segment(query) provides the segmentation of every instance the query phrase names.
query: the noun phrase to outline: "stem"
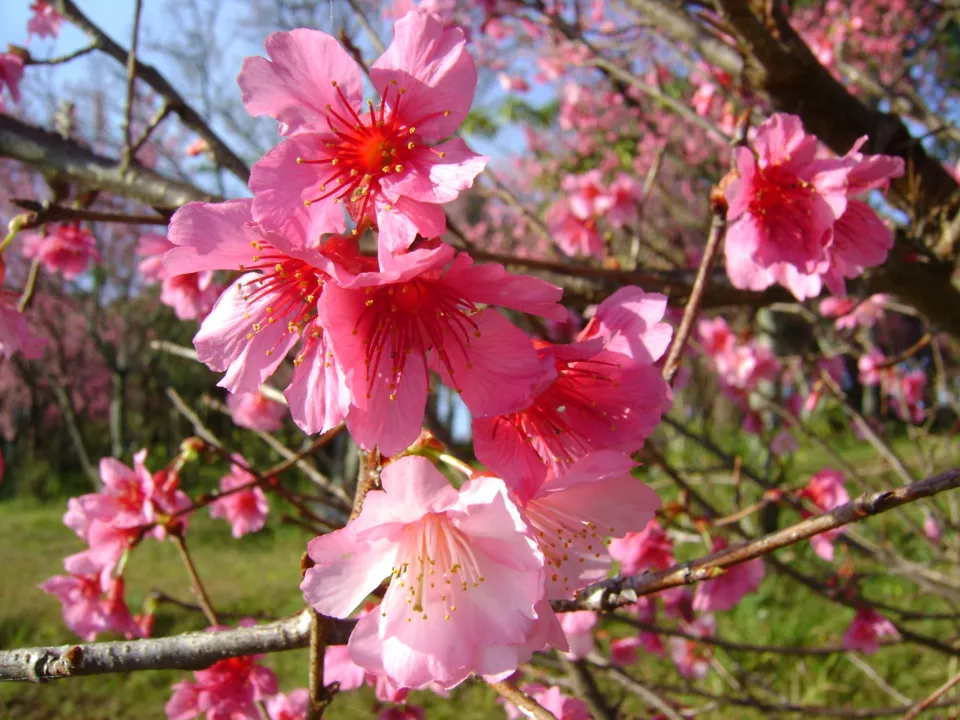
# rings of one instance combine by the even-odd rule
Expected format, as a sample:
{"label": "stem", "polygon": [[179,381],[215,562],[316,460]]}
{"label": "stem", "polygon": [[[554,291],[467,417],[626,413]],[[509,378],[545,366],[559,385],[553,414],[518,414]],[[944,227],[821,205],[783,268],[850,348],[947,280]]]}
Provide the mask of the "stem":
{"label": "stem", "polygon": [[143,0],[135,0],[132,34],[130,48],[127,56],[126,69],[127,73],[126,82],[126,99],[122,129],[124,137],[124,149],[120,165],[121,173],[126,171],[133,158],[132,122],[135,99],[135,86],[137,74],[137,52],[142,5]]}
{"label": "stem", "polygon": [[326,708],[332,700],[332,696],[327,690],[324,684],[324,662],[327,643],[326,638],[327,618],[310,608],[311,623],[310,632],[309,705],[307,711],[306,720],[321,720]]}
{"label": "stem", "polygon": [[191,556],[188,550],[183,536],[179,534],[172,534],[171,536],[179,552],[181,558],[187,570],[191,580],[193,590],[197,597],[201,607],[210,625],[215,626],[220,624],[218,618],[197,572]]}

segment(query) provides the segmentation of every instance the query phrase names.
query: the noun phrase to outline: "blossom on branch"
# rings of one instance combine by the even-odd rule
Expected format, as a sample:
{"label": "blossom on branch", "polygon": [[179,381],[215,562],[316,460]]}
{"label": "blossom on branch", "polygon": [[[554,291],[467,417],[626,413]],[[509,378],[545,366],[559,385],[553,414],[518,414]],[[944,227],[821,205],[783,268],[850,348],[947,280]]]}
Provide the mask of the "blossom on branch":
{"label": "blossom on branch", "polygon": [[246,462],[239,454],[234,454],[234,462],[231,466],[231,472],[220,480],[220,493],[226,495],[210,504],[210,517],[225,519],[230,523],[233,537],[238,538],[246,534],[257,532],[263,528],[269,511],[269,504],[265,494],[257,484],[257,478],[245,469]]}
{"label": "blossom on branch", "polygon": [[255,194],[253,217],[266,228],[289,233],[291,224],[306,224],[309,236],[345,232],[343,205],[358,224],[373,222],[378,228],[381,254],[403,250],[412,244],[417,234],[431,238],[445,233],[446,221],[442,206],[470,187],[488,159],[472,152],[460,138],[450,139],[468,114],[477,83],[477,73],[461,29],[445,26],[435,15],[412,11],[395,23],[392,43],[370,69],[371,82],[380,96],[379,109],[370,101],[363,106],[360,68],[334,38],[321,31],[302,29],[271,34],[266,41],[267,58],[246,58],[238,79],[245,107],[252,116],[268,115],[278,120],[281,135],[290,136],[254,165],[249,185]]}
{"label": "blossom on branch", "polygon": [[23,236],[23,253],[25,257],[38,259],[47,271],[60,273],[67,280],[75,279],[87,269],[91,260],[99,261],[100,257],[95,245],[95,240],[89,232],[80,228],[79,222],[59,225],[52,225],[44,233],[28,233]]}

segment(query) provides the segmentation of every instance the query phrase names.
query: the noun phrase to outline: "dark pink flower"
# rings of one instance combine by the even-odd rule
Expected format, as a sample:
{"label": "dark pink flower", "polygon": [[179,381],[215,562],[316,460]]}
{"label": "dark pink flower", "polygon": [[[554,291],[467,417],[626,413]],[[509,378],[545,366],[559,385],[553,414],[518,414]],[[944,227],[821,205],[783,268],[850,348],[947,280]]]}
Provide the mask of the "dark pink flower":
{"label": "dark pink flower", "polygon": [[230,493],[210,504],[210,517],[226,519],[231,525],[233,538],[260,531],[264,526],[269,509],[269,503],[262,489],[256,485],[257,478],[245,469],[246,463],[240,455],[235,454],[230,474],[223,477],[220,482],[220,493]]}
{"label": "dark pink flower", "polygon": [[752,149],[743,147],[736,149],[737,177],[728,185],[726,193],[729,204],[728,219],[731,223],[725,241],[728,274],[736,287],[756,289],[755,272],[781,263],[790,264],[802,273],[812,273],[827,260],[826,251],[835,221],[847,207],[846,184],[849,168],[837,161],[817,157],[819,144],[816,137],[804,133],[800,119],[793,115],[775,114],[757,128]]}
{"label": "dark pink flower", "polygon": [[468,481],[457,492],[427,458],[406,456],[389,464],[382,472],[382,491],[371,491],[365,498],[361,514],[344,528],[316,538],[308,546],[315,565],[307,570],[301,587],[307,601],[322,614],[345,618],[388,576],[390,583],[378,610],[361,618],[349,641],[351,659],[367,671],[388,677],[399,687],[421,688],[433,682],[451,688],[473,672],[484,675],[511,674],[522,660],[518,644],[526,641],[538,617],[535,607],[543,595],[543,559],[500,479],[484,477]]}
{"label": "dark pink flower", "polygon": [[579,255],[603,259],[606,250],[605,242],[597,227],[596,219],[592,217],[584,219],[580,217],[573,211],[570,201],[564,198],[557,201],[545,212],[544,219],[557,245],[567,256],[574,257]]}
{"label": "dark pink flower", "polygon": [[704,353],[716,361],[720,357],[732,352],[736,344],[736,337],[724,318],[719,317],[712,319],[702,319],[698,321],[697,329],[702,349]]}
{"label": "dark pink flower", "polygon": [[30,9],[33,13],[27,24],[27,28],[28,40],[31,35],[35,35],[41,38],[48,37],[57,38],[63,18],[49,3],[41,0],[36,0],[30,5]]}
{"label": "dark pink flower", "polygon": [[656,520],[652,518],[641,532],[629,532],[622,537],[612,539],[608,547],[610,555],[620,563],[620,576],[634,575],[647,570],[662,570],[672,566],[675,562],[673,551],[673,543]]}
{"label": "dark pink flower", "polygon": [[[309,693],[307,689],[301,688],[287,694],[279,693],[267,699],[265,704],[270,720],[305,720],[309,701]],[[324,679],[328,684],[335,681],[325,674]],[[341,686],[341,690],[347,689]]]}
{"label": "dark pink flower", "polygon": [[168,720],[188,720],[205,713],[208,720],[262,720],[256,703],[264,701],[277,690],[277,679],[272,671],[258,664],[254,656],[227,658],[217,662],[207,669],[195,672],[193,681],[182,681],[174,686],[174,692],[165,709]]}
{"label": "dark pink flower", "polygon": [[[694,595],[693,610],[703,613],[730,610],[747,594],[756,590],[765,575],[762,561],[758,558],[727,568],[719,577],[699,583]],[[723,538],[716,538],[713,543],[713,551],[717,552],[725,549],[728,545]]]}
{"label": "dark pink flower", "polygon": [[278,430],[282,425],[282,419],[287,415],[287,409],[284,405],[269,398],[260,391],[251,393],[228,394],[227,405],[233,420],[238,426],[257,431],[270,432]]}
{"label": "dark pink flower", "polygon": [[425,711],[421,706],[403,704],[405,705],[383,707],[378,713],[377,720],[425,720]]}
{"label": "dark pink flower", "polygon": [[854,618],[843,637],[843,644],[846,648],[863,652],[867,654],[873,654],[879,647],[878,638],[884,637],[899,638],[899,633],[890,621],[871,608],[862,607],[858,609]]}
{"label": "dark pink flower", "polygon": [[404,250],[420,235],[433,238],[445,233],[446,222],[442,204],[455,200],[485,166],[487,158],[474,154],[459,137],[436,144],[454,134],[469,111],[478,78],[461,29],[446,26],[431,13],[411,12],[395,23],[392,44],[371,67],[370,78],[381,99],[379,108],[363,105],[360,68],[332,36],[309,28],[271,34],[265,42],[270,60],[258,57],[246,58],[238,80],[246,110],[253,116],[268,115],[280,121],[280,134],[291,136],[254,165],[249,185],[255,194],[253,213],[256,221],[269,228],[289,233],[290,223],[309,223],[309,237],[345,231],[342,202],[358,222],[373,219],[379,228],[381,252]]}
{"label": "dark pink flower", "polygon": [[334,262],[308,244],[303,233],[288,237],[264,231],[252,222],[250,200],[238,200],[217,204],[189,203],[178,210],[172,219],[169,238],[176,247],[165,255],[164,264],[170,276],[222,269],[239,270],[245,273],[222,294],[194,339],[199,359],[212,369],[227,372],[219,384],[234,393],[257,392],[265,380],[272,375],[299,339],[302,343],[294,361],[296,367],[292,381],[285,393],[295,422],[308,433],[324,432],[343,422],[350,400],[341,369],[333,360],[322,328],[315,322],[318,302]]}
{"label": "dark pink flower", "polygon": [[16,294],[0,289],[0,358],[9,357],[18,352],[22,353],[26,359],[38,359],[42,356],[46,341],[31,334],[26,319],[16,306],[19,299]]}
{"label": "dark pink flower", "polygon": [[20,95],[19,84],[22,78],[24,69],[24,59],[20,54],[11,52],[0,53],[0,113],[4,110],[2,91],[4,84],[8,89],[11,97],[15,103],[19,103],[20,99]]}
{"label": "dark pink flower", "polygon": [[555,345],[537,340],[538,353],[546,365],[539,383],[533,389],[533,402],[523,409],[495,417],[474,417],[473,425],[476,457],[509,483],[522,500],[531,496],[550,469],[556,476],[562,474],[563,468],[592,451],[606,449],[633,452],[640,448],[672,401],[670,390],[653,363],[664,353],[673,331],[661,321],[666,305],[665,296],[645,293],[634,286],[620,289],[599,306],[594,317],[572,345]]}
{"label": "dark pink flower", "polygon": [[[806,497],[821,511],[829,511],[850,501],[849,495],[844,487],[845,477],[842,472],[827,468],[815,474],[811,479],[807,486],[798,493],[798,497]],[[841,527],[817,535],[811,538],[811,545],[818,556],[828,561],[832,561],[834,557],[834,541],[844,532],[845,528]]]}
{"label": "dark pink flower", "polygon": [[96,249],[94,237],[80,227],[78,223],[49,226],[46,234],[30,233],[23,236],[23,253],[25,257],[38,259],[47,271],[60,273],[68,280],[74,279],[85,271],[92,259],[99,260],[100,256]]}
{"label": "dark pink flower", "polygon": [[398,454],[412,444],[420,432],[429,386],[428,368],[436,370],[447,385],[456,390],[472,413],[481,416],[513,411],[528,403],[534,385],[541,377],[544,369],[528,337],[494,309],[479,310],[482,302],[558,319],[566,315],[559,303],[560,289],[539,279],[507,273],[500,264],[475,265],[465,252],[454,257],[453,249],[440,243],[420,257],[405,256],[396,270],[361,273],[345,287],[327,284],[319,305],[320,319],[339,365],[343,368],[353,401],[346,423],[355,441],[367,450],[377,446],[384,455]]}

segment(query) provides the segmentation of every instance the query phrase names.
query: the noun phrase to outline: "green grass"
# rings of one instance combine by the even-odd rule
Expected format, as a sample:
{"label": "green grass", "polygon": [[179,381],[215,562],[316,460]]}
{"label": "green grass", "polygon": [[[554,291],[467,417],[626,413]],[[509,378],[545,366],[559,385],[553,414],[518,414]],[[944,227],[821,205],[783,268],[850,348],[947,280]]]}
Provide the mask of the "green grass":
{"label": "green grass", "polygon": [[[62,623],[58,601],[35,588],[38,583],[62,571],[62,558],[82,549],[82,544],[61,522],[64,504],[43,505],[22,500],[0,501],[0,649],[77,641]],[[281,618],[302,608],[299,585],[299,559],[309,538],[298,528],[276,524],[253,536],[233,541],[226,524],[200,513],[192,520],[187,536],[198,570],[218,611],[240,616],[260,612]],[[777,655],[715,650],[714,657],[727,671],[727,678],[713,671],[699,688],[719,694],[730,693],[732,684],[743,683],[764,699],[836,707],[889,707],[896,702],[846,656],[789,658]],[[44,685],[0,684],[0,718],[29,719],[111,720],[165,718],[163,707],[174,683],[191,675],[185,672],[157,671],[64,680]],[[718,634],[728,640],[761,645],[838,645],[853,612],[769,571],[760,591],[748,596],[731,612],[718,614]],[[912,645],[883,649],[867,660],[883,680],[911,699],[924,697],[956,671],[956,662]],[[190,601],[189,581],[172,544],[149,539],[133,552],[127,570],[127,600],[134,611],[153,588]],[[427,693],[414,693],[413,701],[426,705],[430,719],[475,720],[504,717],[491,690],[469,682],[448,701]],[[916,610],[948,612],[947,604],[877,566],[857,559],[857,571],[872,573],[860,586],[869,597]],[[873,519],[858,530],[874,541],[889,541],[915,563],[931,560],[930,546],[893,514]],[[282,691],[306,685],[306,649],[271,655],[263,661],[278,674]],[[203,616],[163,604],[158,610],[155,633],[163,636],[205,627]],[[339,695],[325,715],[330,719],[375,717],[370,690]],[[684,685],[667,659],[645,655],[631,672],[648,684]],[[825,580],[836,570],[815,557],[806,542],[780,552],[777,557]],[[852,443],[843,449],[844,457],[884,486],[900,485],[896,477],[875,466],[875,455]],[[810,473],[831,464],[816,452],[800,452],[788,470],[789,486],[799,486]],[[726,509],[733,509],[732,489],[705,477],[697,480],[698,487]],[[748,709],[719,707],[697,714],[697,718],[766,718],[770,714]],[[682,441],[671,448],[674,458],[682,454],[685,467],[708,467],[712,461]],[[916,631],[949,640],[955,631],[948,623],[927,621],[910,625]],[[762,467],[764,448],[750,444],[735,448],[751,466]],[[649,717],[647,709],[632,696],[621,707],[623,717]],[[675,493],[663,477],[645,467],[645,475],[668,500]],[[693,541],[676,548],[680,560],[702,554],[703,546]],[[600,637],[620,636],[629,631],[623,624],[608,622]],[[600,677],[600,684],[616,702],[623,696],[623,690]],[[916,458],[916,448],[904,439],[896,447],[906,458]],[[940,470],[957,457],[953,447],[938,460]],[[744,484],[742,501],[745,505],[760,495]],[[681,696],[692,707],[707,705],[707,701],[692,695]],[[776,520],[783,526],[798,519],[790,510]],[[757,533],[764,526],[756,516],[748,521]],[[923,519],[918,509],[911,508],[913,520]],[[758,690],[757,677],[762,677],[768,688]],[[840,561],[852,556],[843,548]],[[924,474],[918,462],[914,471]]]}

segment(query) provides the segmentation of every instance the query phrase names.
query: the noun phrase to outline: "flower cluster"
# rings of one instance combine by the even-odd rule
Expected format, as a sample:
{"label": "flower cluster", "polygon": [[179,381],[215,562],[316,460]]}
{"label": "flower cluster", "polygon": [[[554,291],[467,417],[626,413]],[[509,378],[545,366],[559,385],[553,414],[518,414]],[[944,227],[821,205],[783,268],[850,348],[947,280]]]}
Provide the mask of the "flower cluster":
{"label": "flower cluster", "polygon": [[816,137],[805,133],[799,117],[777,113],[758,127],[751,148],[741,147],[736,150],[736,169],[726,184],[729,228],[725,245],[727,271],[732,283],[739,288],[761,290],[780,282],[800,300],[818,295],[825,284],[834,295],[845,296],[845,279],[860,276],[865,268],[883,264],[894,241],[891,231],[865,201],[856,197],[886,186],[890,180],[904,174],[903,159],[884,155],[867,156],[859,152],[867,138],[860,138],[843,158],[833,158]]}

